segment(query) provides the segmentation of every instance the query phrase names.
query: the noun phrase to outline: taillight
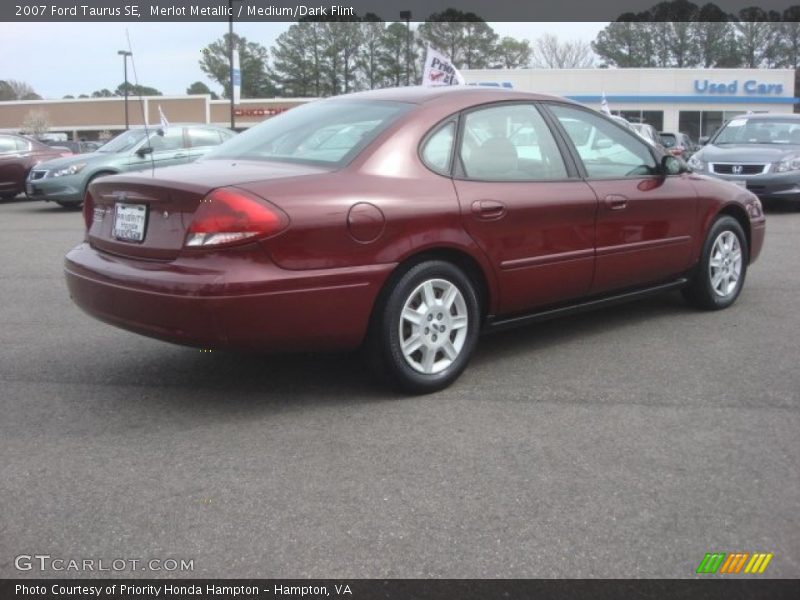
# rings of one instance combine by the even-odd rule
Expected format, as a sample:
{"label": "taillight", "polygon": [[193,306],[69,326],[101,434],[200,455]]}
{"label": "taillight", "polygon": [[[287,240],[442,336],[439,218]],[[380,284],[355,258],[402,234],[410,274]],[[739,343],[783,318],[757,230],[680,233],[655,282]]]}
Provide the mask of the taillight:
{"label": "taillight", "polygon": [[280,232],[288,226],[289,220],[285,213],[262,198],[238,188],[229,187],[215,189],[202,200],[188,228],[185,243],[186,247],[205,247],[237,244],[271,236]]}
{"label": "taillight", "polygon": [[82,211],[83,211],[83,216],[87,232],[90,229],[94,219],[94,211],[95,205],[94,200],[92,196],[87,189],[84,199]]}

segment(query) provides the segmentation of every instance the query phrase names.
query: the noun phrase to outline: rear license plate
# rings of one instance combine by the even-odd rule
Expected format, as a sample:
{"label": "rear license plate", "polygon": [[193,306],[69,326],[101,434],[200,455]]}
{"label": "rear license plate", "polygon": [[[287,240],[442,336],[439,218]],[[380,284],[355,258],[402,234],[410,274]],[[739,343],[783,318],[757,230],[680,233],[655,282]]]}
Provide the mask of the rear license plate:
{"label": "rear license plate", "polygon": [[144,238],[147,216],[147,205],[117,203],[115,206],[115,216],[113,230],[113,234],[116,239],[134,242],[142,242]]}

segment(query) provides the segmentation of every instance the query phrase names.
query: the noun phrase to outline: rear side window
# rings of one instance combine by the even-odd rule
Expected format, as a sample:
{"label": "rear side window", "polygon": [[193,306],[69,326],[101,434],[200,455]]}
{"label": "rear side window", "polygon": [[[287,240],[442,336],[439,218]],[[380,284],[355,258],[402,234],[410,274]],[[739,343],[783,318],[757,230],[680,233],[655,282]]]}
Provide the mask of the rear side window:
{"label": "rear side window", "polygon": [[469,112],[465,118],[459,154],[464,172],[467,178],[486,181],[523,181],[565,179],[567,175],[565,164],[552,134],[540,113],[534,105],[525,103],[510,103],[498,105]]}
{"label": "rear side window", "polygon": [[188,128],[189,146],[194,147],[213,146],[220,144],[222,140],[219,132],[210,129],[196,128]]}
{"label": "rear side window", "polygon": [[600,115],[590,111],[563,105],[550,105],[550,109],[555,115],[573,144],[590,178],[615,178],[630,177],[654,174],[657,170],[656,162],[645,141],[632,132],[625,131]]}
{"label": "rear side window", "polygon": [[423,161],[429,168],[438,173],[445,175],[449,175],[450,165],[455,135],[456,121],[449,121],[431,135],[424,144],[421,155]]}

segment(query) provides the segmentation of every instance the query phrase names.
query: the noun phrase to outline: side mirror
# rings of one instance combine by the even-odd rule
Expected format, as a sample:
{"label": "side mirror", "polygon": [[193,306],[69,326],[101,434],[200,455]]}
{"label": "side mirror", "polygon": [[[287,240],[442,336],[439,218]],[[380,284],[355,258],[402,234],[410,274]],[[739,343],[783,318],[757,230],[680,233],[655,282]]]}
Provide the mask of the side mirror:
{"label": "side mirror", "polygon": [[666,175],[677,175],[683,173],[688,172],[688,165],[682,159],[672,155],[666,155],[661,159],[662,172]]}
{"label": "side mirror", "polygon": [[698,140],[699,145],[701,145],[702,146],[707,144],[710,138],[709,136],[701,136]]}
{"label": "side mirror", "polygon": [[136,153],[140,158],[144,158],[147,155],[152,153],[153,152],[153,148],[152,147],[148,145],[149,146],[144,146],[140,148],[136,151]]}

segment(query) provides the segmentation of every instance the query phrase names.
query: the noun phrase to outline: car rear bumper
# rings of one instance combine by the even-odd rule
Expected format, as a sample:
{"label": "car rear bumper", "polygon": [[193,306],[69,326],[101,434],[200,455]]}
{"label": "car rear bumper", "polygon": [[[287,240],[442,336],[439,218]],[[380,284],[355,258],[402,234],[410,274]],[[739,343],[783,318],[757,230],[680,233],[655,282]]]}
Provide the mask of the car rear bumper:
{"label": "car rear bumper", "polygon": [[102,253],[84,243],[71,250],[65,258],[65,277],[71,297],[80,308],[97,319],[140,334],[180,344],[209,348],[222,347],[276,351],[318,350],[355,348],[362,342],[377,294],[394,266],[390,264],[338,269],[290,271],[279,268],[259,254],[219,254],[193,258],[180,258],[169,263],[135,260]]}

